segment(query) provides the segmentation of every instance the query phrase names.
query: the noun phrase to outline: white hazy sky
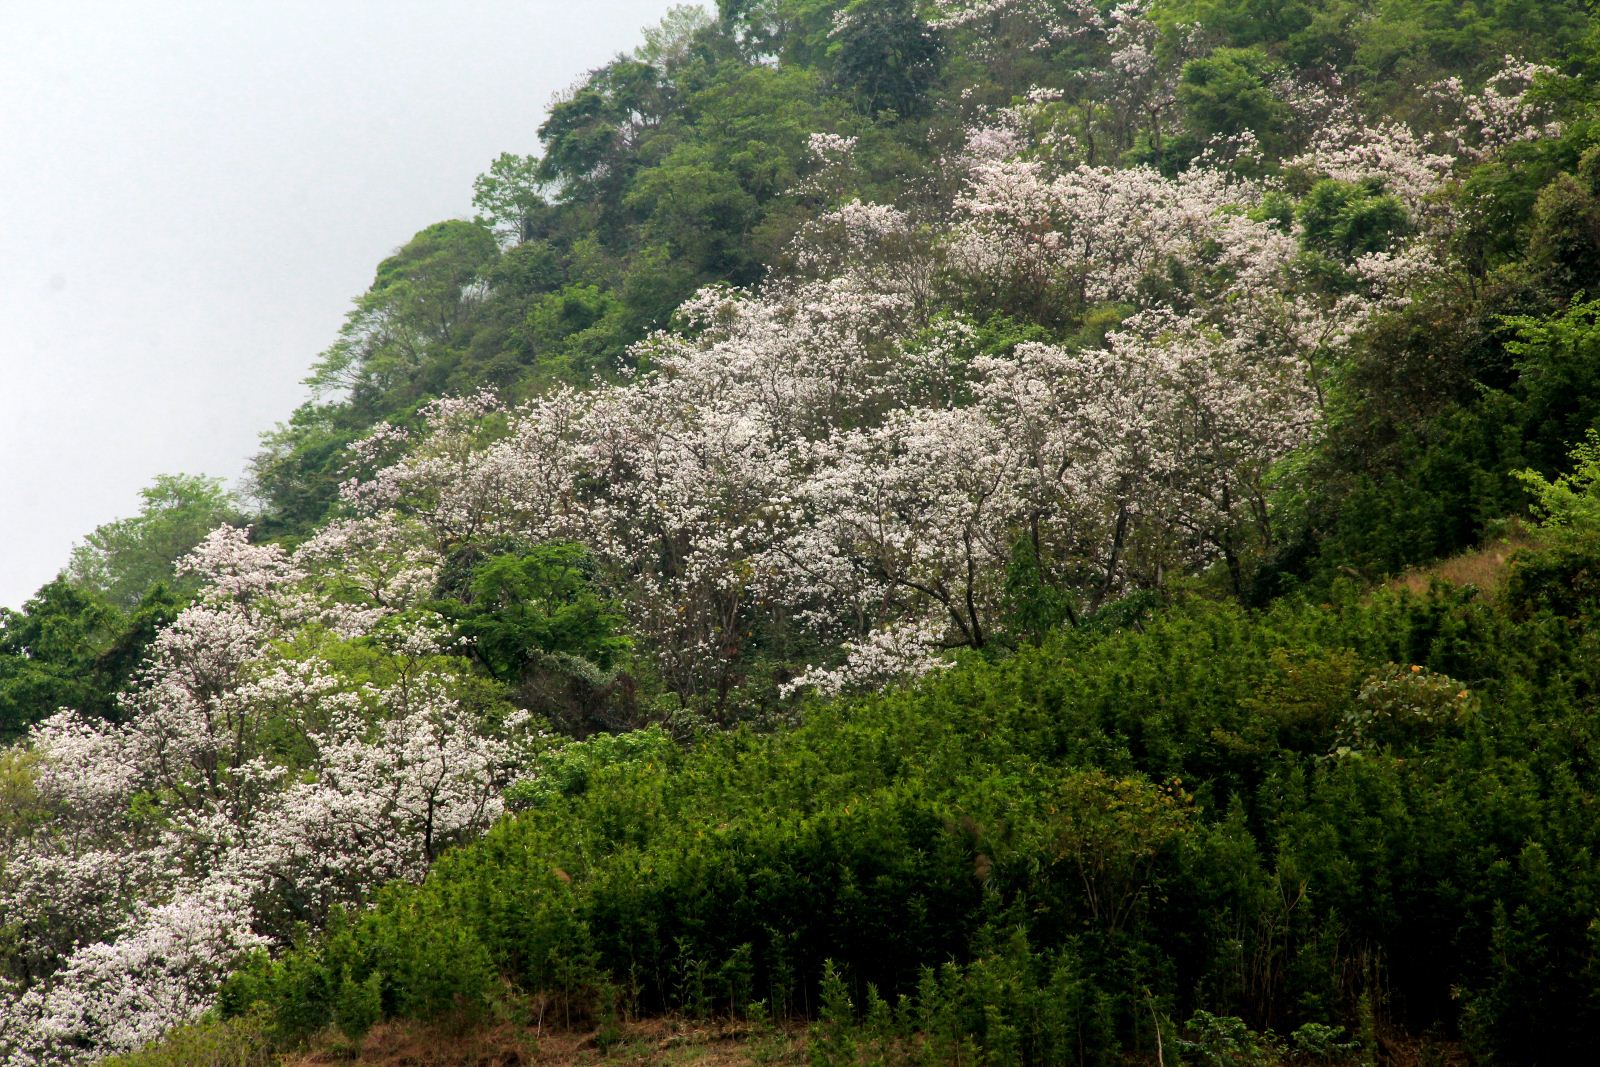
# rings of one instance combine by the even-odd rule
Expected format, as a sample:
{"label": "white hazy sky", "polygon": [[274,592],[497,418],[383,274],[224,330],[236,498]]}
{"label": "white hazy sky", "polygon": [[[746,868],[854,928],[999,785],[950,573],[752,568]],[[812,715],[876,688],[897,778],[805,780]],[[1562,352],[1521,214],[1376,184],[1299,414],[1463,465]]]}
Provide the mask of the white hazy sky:
{"label": "white hazy sky", "polygon": [[550,96],[641,39],[641,30],[664,16],[670,0],[0,0],[0,605],[16,606],[64,564],[73,543],[96,525],[137,511],[139,490],[160,473],[210,474],[236,482],[260,432],[286,417],[307,395],[299,383],[382,258],[434,220],[470,215],[471,180],[501,151],[530,152]]}

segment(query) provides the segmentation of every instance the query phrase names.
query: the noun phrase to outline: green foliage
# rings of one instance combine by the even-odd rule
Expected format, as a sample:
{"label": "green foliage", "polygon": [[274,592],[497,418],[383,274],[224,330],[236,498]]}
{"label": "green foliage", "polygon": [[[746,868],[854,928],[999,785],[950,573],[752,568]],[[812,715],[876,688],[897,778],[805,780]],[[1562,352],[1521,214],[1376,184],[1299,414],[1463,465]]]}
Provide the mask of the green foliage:
{"label": "green foliage", "polygon": [[458,632],[471,641],[474,656],[493,676],[512,685],[515,697],[570,729],[583,733],[597,720],[609,725],[601,711],[616,680],[614,670],[632,647],[623,630],[625,620],[596,587],[593,563],[586,549],[574,543],[556,542],[484,559],[472,568],[460,600],[439,601],[434,607],[457,625]]}
{"label": "green foliage", "polygon": [[38,795],[35,778],[37,757],[22,749],[14,747],[0,752],[0,847],[6,847],[43,822],[48,814]]}
{"label": "green foliage", "polygon": [[536,296],[528,302],[526,316],[520,331],[530,347],[545,353],[544,360],[557,380],[566,377],[604,379],[620,362],[628,335],[623,320],[625,313],[624,306],[613,294],[594,285],[571,284],[555,291]]}
{"label": "green foliage", "polygon": [[1040,562],[1038,553],[1031,541],[1024,540],[1014,547],[1006,577],[1007,610],[1004,627],[1016,639],[1037,643],[1053,630],[1065,624],[1074,624],[1077,620],[1073,609],[1074,597],[1052,584]]}
{"label": "green foliage", "polygon": [[1531,265],[1547,282],[1563,292],[1579,292],[1591,289],[1600,281],[1600,202],[1592,191],[1571,174],[1563,172],[1541,189],[1533,205],[1527,257]]}
{"label": "green foliage", "polygon": [[[1284,571],[1325,583],[1339,572],[1378,577],[1477,545],[1493,525],[1526,509],[1530,483],[1516,473],[1530,468],[1547,476],[1562,467],[1569,450],[1600,422],[1600,359],[1596,358],[1600,306],[1551,287],[1550,262],[1532,247],[1525,262],[1497,270],[1476,293],[1447,288],[1428,295],[1371,328],[1353,360],[1335,370],[1329,433],[1302,466],[1286,468],[1279,514],[1283,526],[1298,531],[1280,541],[1261,588],[1267,594],[1282,588]],[[1331,188],[1320,200],[1336,204],[1350,193]],[[1339,247],[1327,230],[1328,248]]]}
{"label": "green foliage", "polygon": [[698,4],[680,4],[672,7],[658,24],[643,31],[644,44],[634,53],[640,60],[657,68],[665,68],[682,63],[696,46],[696,42],[712,30],[713,23],[705,8]]}
{"label": "green foliage", "polygon": [[1347,261],[1361,255],[1387,250],[1395,239],[1404,233],[1409,226],[1407,211],[1401,202],[1373,185],[1360,186],[1349,183],[1324,180],[1315,184],[1299,206],[1299,213],[1304,229],[1303,241],[1309,249]]}
{"label": "green foliage", "polygon": [[116,693],[133,677],[145,650],[160,628],[176,617],[184,602],[162,585],[152,587],[131,611],[124,611],[101,594],[61,577],[42,587],[19,611],[0,609],[0,739],[12,740],[31,724],[67,707],[92,717],[116,718]]}
{"label": "green foliage", "polygon": [[503,555],[488,559],[474,570],[470,585],[471,603],[459,611],[460,630],[473,639],[476,653],[497,677],[514,678],[526,667],[530,653],[537,651],[582,657],[604,670],[629,648],[629,641],[618,633],[624,620],[593,589],[593,566],[586,549],[576,543],[542,544],[522,555]]}
{"label": "green foliage", "polygon": [[261,436],[263,450],[250,461],[249,492],[265,509],[259,529],[275,537],[294,532],[307,533],[330,511],[337,499],[339,486],[346,477],[347,446],[363,435],[363,424],[341,405],[309,403],[296,410],[288,421]]}
{"label": "green foliage", "polygon": [[539,162],[535,157],[503,153],[491,163],[489,170],[474,181],[473,205],[479,212],[478,221],[509,241],[520,243],[530,240],[536,233],[540,220],[549,212],[545,187],[539,176]]}
{"label": "green foliage", "polygon": [[1600,430],[1591,428],[1583,441],[1577,444],[1572,453],[1572,468],[1551,481],[1532,469],[1521,471],[1518,476],[1534,497],[1533,510],[1545,533],[1560,543],[1581,547],[1591,546],[1600,534]]}
{"label": "green foliage", "polygon": [[1507,597],[1525,611],[1545,610],[1568,616],[1584,614],[1600,601],[1600,570],[1596,569],[1597,547],[1600,543],[1600,431],[1591,429],[1586,439],[1573,449],[1571,469],[1551,480],[1528,468],[1517,475],[1533,497],[1532,511],[1539,521],[1543,546],[1540,551],[1523,553],[1514,561],[1507,585]]}
{"label": "green foliage", "polygon": [[388,406],[427,399],[427,376],[440,361],[440,356],[459,348],[475,324],[477,304],[470,290],[499,253],[494,237],[486,227],[477,223],[454,220],[428,226],[379,266],[374,283],[349,314],[336,343],[322,356],[306,383],[322,395],[347,391],[354,403]]}
{"label": "green foliage", "polygon": [[1064,883],[1074,899],[1081,895],[1081,906],[1093,924],[1113,934],[1135,918],[1135,911],[1146,902],[1160,857],[1188,828],[1187,814],[1178,799],[1144,780],[1112,778],[1099,769],[1070,774],[1055,790],[1047,793],[1044,838],[1032,847],[1064,868]]}
{"label": "green foliage", "polygon": [[175,578],[173,565],[220,525],[243,523],[240,504],[218,479],[198,476],[163,475],[141,492],[142,505],[137,516],[104,524],[85,537],[84,542],[75,548],[66,572],[75,585],[94,591],[119,608],[130,609],[158,583],[182,589],[187,583]]}
{"label": "green foliage", "polygon": [[648,219],[642,230],[642,238],[653,246],[659,246],[717,276],[739,276],[748,273],[745,235],[756,215],[757,201],[741,182],[706,149],[681,146],[659,165],[640,175],[624,203]]}
{"label": "green foliage", "polygon": [[[1584,799],[1600,782],[1575,754],[1596,740],[1587,694],[1600,690],[1592,617],[1527,612],[1440,587],[1428,596],[1337,594],[1328,604],[1281,604],[1261,614],[1199,601],[1159,612],[1138,631],[1061,633],[1000,663],[976,658],[911,690],[811,708],[800,725],[771,735],[711,734],[683,751],[659,732],[586,742],[554,751],[519,796],[523,813],[441,860],[422,887],[397,887],[333,935],[238,977],[225,1000],[233,1012],[261,1006],[287,1031],[307,1033],[372,1004],[368,983],[380,983],[383,1016],[490,1011],[499,984],[596,1019],[617,989],[627,1011],[735,1011],[759,999],[776,1014],[820,1017],[816,1054],[828,1061],[1113,1062],[1125,1052],[1176,1056],[1172,1019],[1186,1019],[1195,1056],[1242,1064],[1290,1046],[1309,1062],[1351,1062],[1348,1033],[1464,1028],[1476,1048],[1513,1062],[1539,1062],[1577,1053],[1600,1006],[1585,933],[1600,884],[1599,847]],[[1363,734],[1359,757],[1328,755],[1351,720]]]}
{"label": "green foliage", "polygon": [[1390,664],[1365,679],[1354,703],[1341,724],[1338,738],[1343,750],[1354,750],[1377,745],[1400,745],[1426,739],[1444,731],[1462,728],[1472,710],[1471,692],[1458,681],[1416,665],[1406,667]]}
{"label": "green foliage", "polygon": [[112,1057],[99,1061],[111,1067],[270,1067],[281,1061],[260,1019],[241,1017],[224,1020],[209,1019],[179,1027],[169,1032],[160,1043],[130,1054]]}
{"label": "green foliage", "polygon": [[1305,1023],[1290,1035],[1291,1045],[1295,1053],[1310,1063],[1328,1065],[1349,1062],[1359,1050],[1359,1042],[1347,1040],[1343,1030],[1318,1023]]}
{"label": "green foliage", "polygon": [[1583,53],[1589,13],[1581,0],[1504,0],[1494,3],[1460,3],[1448,0],[1156,0],[1151,16],[1170,31],[1198,23],[1207,40],[1232,47],[1261,47],[1301,67],[1331,66],[1368,96],[1387,103],[1398,102],[1415,89],[1448,74],[1482,68],[1508,53],[1539,61],[1562,61]]}
{"label": "green foliage", "polygon": [[810,1063],[815,1067],[840,1067],[856,1064],[858,1052],[854,1032],[856,1028],[855,1012],[847,986],[832,960],[824,961],[820,987],[820,1005],[817,1022],[811,1029],[808,1051]]}
{"label": "green foliage", "polygon": [[936,79],[941,48],[936,33],[917,16],[912,0],[857,0],[844,8],[848,20],[843,30],[834,32],[835,43],[829,48],[835,85],[852,98],[857,110],[872,117],[889,110],[902,117],[915,117],[927,111],[929,92]]}
{"label": "green foliage", "polygon": [[1576,303],[1557,314],[1542,319],[1529,316],[1510,317],[1506,323],[1517,335],[1506,343],[1517,377],[1515,388],[1527,457],[1541,469],[1552,470],[1565,464],[1568,452],[1600,424],[1600,339],[1600,303]]}
{"label": "green foliage", "polygon": [[671,99],[658,70],[650,64],[622,57],[592,74],[570,97],[555,104],[538,132],[546,149],[539,168],[539,178],[564,184],[566,197],[595,195],[617,186],[630,175],[632,159],[629,151],[650,125],[660,120]]}
{"label": "green foliage", "polygon": [[1180,1050],[1195,1063],[1207,1067],[1270,1067],[1281,1060],[1281,1048],[1271,1035],[1254,1033],[1241,1018],[1233,1017],[1219,1017],[1205,1011],[1198,1011],[1184,1026],[1190,1037],[1180,1043]]}
{"label": "green foliage", "polygon": [[672,766],[681,753],[669,734],[657,726],[642,730],[611,734],[598,734],[588,739],[559,746],[542,756],[534,773],[513,786],[507,794],[507,805],[518,810],[541,807],[564,797],[576,797],[587,791],[594,776],[624,765],[652,768],[657,765]]}
{"label": "green foliage", "polygon": [[1230,139],[1251,132],[1268,151],[1277,152],[1283,148],[1279,131],[1287,126],[1287,106],[1268,84],[1269,64],[1264,52],[1246,49],[1219,49],[1207,57],[1191,61],[1184,67],[1178,88],[1178,101],[1187,117],[1195,153],[1214,138]]}

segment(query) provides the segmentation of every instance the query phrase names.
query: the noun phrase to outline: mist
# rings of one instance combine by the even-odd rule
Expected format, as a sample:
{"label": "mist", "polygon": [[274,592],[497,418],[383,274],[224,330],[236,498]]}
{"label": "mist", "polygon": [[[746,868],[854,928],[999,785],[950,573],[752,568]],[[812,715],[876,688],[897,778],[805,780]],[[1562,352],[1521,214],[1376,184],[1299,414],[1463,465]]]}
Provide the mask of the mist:
{"label": "mist", "polygon": [[639,41],[640,28],[658,20],[671,6],[663,0],[472,0],[461,2],[117,2],[0,4],[0,477],[0,605],[16,606],[65,564],[73,543],[99,524],[138,510],[138,491],[160,473],[208,474],[236,482],[260,435],[307,397],[301,380],[382,258],[432,221],[470,215],[471,182],[500,151],[535,152],[537,127],[552,95]]}

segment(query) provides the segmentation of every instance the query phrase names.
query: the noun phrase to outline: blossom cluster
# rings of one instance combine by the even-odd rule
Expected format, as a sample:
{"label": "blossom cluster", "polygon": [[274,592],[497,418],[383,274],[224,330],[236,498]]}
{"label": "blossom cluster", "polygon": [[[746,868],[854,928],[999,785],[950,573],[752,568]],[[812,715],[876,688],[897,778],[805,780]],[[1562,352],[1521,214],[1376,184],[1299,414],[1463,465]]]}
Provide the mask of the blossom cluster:
{"label": "blossom cluster", "polygon": [[[222,527],[181,564],[205,580],[200,599],[159,635],[138,680],[123,697],[123,723],[109,724],[62,711],[31,731],[37,793],[48,816],[11,845],[0,867],[0,921],[15,944],[0,992],[0,1063],[74,1062],[137,1047],[209,1006],[221,978],[252,948],[287,943],[300,923],[319,923],[334,905],[358,902],[387,880],[419,878],[446,844],[483,830],[501,812],[500,791],[524,763],[529,735],[518,715],[493,717],[464,696],[445,638],[411,609],[430,585],[434,561],[387,519],[335,523],[294,553],[250,543],[246,531]],[[381,667],[359,681],[337,662],[359,647]]]}
{"label": "blossom cluster", "polygon": [[[850,199],[803,226],[787,259],[794,269],[754,290],[706,289],[679,310],[686,332],[653,336],[637,353],[650,372],[612,387],[556,391],[488,420],[441,418],[401,461],[347,486],[345,498],[371,522],[416,523],[440,546],[475,537],[578,540],[590,548],[621,597],[641,647],[682,700],[719,713],[738,682],[747,641],[761,619],[783,616],[839,652],[787,684],[837,690],[932,668],[941,650],[991,641],[1004,611],[1003,576],[1021,538],[1071,593],[1079,610],[1092,610],[1129,588],[1221,561],[1231,562],[1266,521],[1266,486],[1273,464],[1317,433],[1325,371],[1370,316],[1401,301],[1431,254],[1422,242],[1363,257],[1333,290],[1305,270],[1297,224],[1257,216],[1269,187],[1202,164],[1172,178],[1148,168],[1092,167],[1041,146],[1036,128],[1019,121],[974,129],[960,192],[937,217]],[[940,309],[992,301],[1014,308],[1117,307],[1121,322],[1097,345],[1026,343],[990,352],[975,321]]]}
{"label": "blossom cluster", "polygon": [[1560,74],[1553,68],[1507,55],[1503,60],[1501,69],[1489,77],[1477,92],[1469,91],[1458,76],[1445,79],[1430,87],[1429,98],[1450,121],[1443,138],[1455,156],[1480,161],[1512,144],[1559,135],[1562,126],[1551,117],[1549,108],[1533,91],[1536,85],[1558,81]]}
{"label": "blossom cluster", "polygon": [[1014,21],[1026,27],[1034,48],[1043,50],[1106,28],[1106,18],[1091,0],[940,0],[934,6],[935,14],[931,25],[943,29],[981,27],[1002,20]]}

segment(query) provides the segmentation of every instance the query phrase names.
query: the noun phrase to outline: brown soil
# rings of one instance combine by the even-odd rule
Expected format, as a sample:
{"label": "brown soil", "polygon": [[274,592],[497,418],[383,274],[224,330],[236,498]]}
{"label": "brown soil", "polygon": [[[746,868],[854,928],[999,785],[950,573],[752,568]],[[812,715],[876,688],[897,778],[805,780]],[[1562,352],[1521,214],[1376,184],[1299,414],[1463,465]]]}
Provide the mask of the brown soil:
{"label": "brown soil", "polygon": [[464,1033],[413,1024],[389,1023],[374,1027],[358,1045],[333,1036],[323,1039],[316,1051],[285,1061],[285,1067],[330,1067],[337,1064],[370,1067],[550,1067],[557,1065],[592,1065],[596,1067],[643,1067],[650,1064],[677,1067],[746,1067],[805,1063],[802,1032],[795,1029],[753,1028],[742,1023],[701,1023],[680,1019],[651,1019],[621,1025],[602,1049],[598,1032],[540,1031],[506,1025]]}
{"label": "brown soil", "polygon": [[[540,1031],[507,1025],[463,1032],[405,1023],[386,1023],[374,1028],[360,1043],[350,1043],[333,1034],[323,1038],[316,1051],[283,1060],[283,1067],[607,1067],[796,1067],[807,1063],[804,1026],[758,1027],[736,1022],[700,1022],[678,1018],[655,1018],[621,1025],[603,1050],[597,1031]],[[1466,1067],[1469,1060],[1460,1044],[1395,1035],[1380,1039],[1380,1062],[1387,1067]],[[1128,1063],[1154,1067],[1154,1061],[1129,1059]],[[1300,1060],[1281,1067],[1301,1067]]]}

